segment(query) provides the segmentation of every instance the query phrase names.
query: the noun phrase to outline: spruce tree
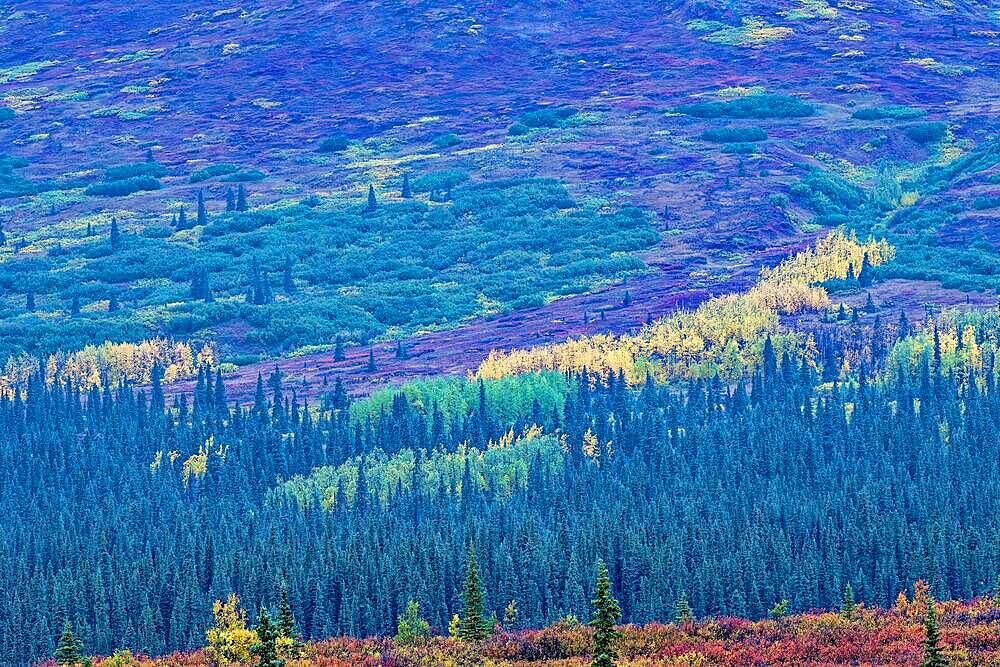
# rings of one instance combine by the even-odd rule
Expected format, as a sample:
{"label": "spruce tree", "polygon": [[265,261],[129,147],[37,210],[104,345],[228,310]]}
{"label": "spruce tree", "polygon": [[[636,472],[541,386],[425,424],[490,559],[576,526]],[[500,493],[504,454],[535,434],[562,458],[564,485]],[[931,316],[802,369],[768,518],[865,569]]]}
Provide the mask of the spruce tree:
{"label": "spruce tree", "polygon": [[119,310],[119,303],[118,298],[116,293],[112,293],[109,295],[108,312],[113,314]]}
{"label": "spruce tree", "polygon": [[409,181],[408,173],[404,173],[404,175],[401,193],[402,198],[411,198],[412,194],[411,187]]}
{"label": "spruce tree", "polygon": [[861,287],[867,288],[873,283],[874,277],[874,270],[868,259],[867,253],[863,259],[861,266],[858,271],[856,278]]}
{"label": "spruce tree", "polygon": [[466,574],[462,595],[462,609],[459,636],[464,641],[479,641],[489,637],[489,632],[484,615],[484,596],[475,555],[475,547],[471,542],[468,550]]}
{"label": "spruce tree", "polygon": [[936,612],[934,606],[933,599],[929,599],[925,622],[924,656],[920,667],[946,667],[948,662],[942,653],[939,643],[941,638],[937,623]]}
{"label": "spruce tree", "polygon": [[204,194],[202,190],[199,190],[197,197],[197,225],[202,226],[207,225],[207,212],[205,204]]}
{"label": "spruce tree", "polygon": [[29,289],[26,295],[26,308],[27,312],[34,312],[36,308],[35,299],[35,294],[33,289]]}
{"label": "spruce tree", "polygon": [[846,618],[852,618],[856,608],[856,604],[852,585],[848,582],[845,586],[844,590],[843,601],[841,607],[841,614]]}
{"label": "spruce tree", "polygon": [[71,622],[66,619],[55,653],[55,658],[57,663],[61,665],[75,665],[80,663],[84,660],[81,654],[82,649],[79,641],[74,635]]}
{"label": "spruce tree", "polygon": [[615,626],[621,616],[621,609],[619,604],[612,594],[610,577],[603,559],[598,561],[597,568],[597,576],[595,597],[592,602],[595,613],[590,625],[595,628],[592,667],[614,667],[617,654],[614,644],[620,635]]}
{"label": "spruce tree", "polygon": [[81,307],[79,295],[74,295],[71,302],[70,312],[71,316],[76,316],[80,314]]}
{"label": "spruce tree", "polygon": [[185,208],[183,206],[179,209],[176,227],[179,230],[183,230],[188,228]]}
{"label": "spruce tree", "polygon": [[232,212],[236,210],[236,203],[235,196],[231,187],[226,190],[226,212]]}
{"label": "spruce tree", "polygon": [[278,622],[280,636],[290,639],[295,639],[299,636],[296,624],[289,602],[287,585],[282,582],[280,593],[279,613]]}
{"label": "spruce tree", "polygon": [[369,354],[366,371],[372,373],[376,371],[377,367],[375,361],[374,353],[373,348],[369,347]]}
{"label": "spruce tree", "polygon": [[242,182],[238,187],[237,193],[236,204],[236,210],[242,212],[248,209],[247,197],[247,193],[245,188]]}
{"label": "spruce tree", "polygon": [[261,607],[258,624],[255,629],[259,640],[250,649],[250,654],[258,658],[258,667],[283,667],[284,661],[279,659],[277,649],[278,628],[272,622],[266,609]]}
{"label": "spruce tree", "polygon": [[335,362],[339,362],[344,361],[346,357],[345,354],[344,345],[342,337],[338,335],[335,342],[334,359]]}
{"label": "spruce tree", "polygon": [[373,185],[370,184],[368,190],[366,211],[370,212],[374,211],[377,207],[377,200]]}
{"label": "spruce tree", "polygon": [[676,609],[675,618],[678,623],[685,623],[693,620],[693,611],[688,600],[686,592],[682,591],[676,605]]}
{"label": "spruce tree", "polygon": [[120,231],[116,217],[112,217],[109,237],[111,246],[116,249],[119,247],[121,239]]}

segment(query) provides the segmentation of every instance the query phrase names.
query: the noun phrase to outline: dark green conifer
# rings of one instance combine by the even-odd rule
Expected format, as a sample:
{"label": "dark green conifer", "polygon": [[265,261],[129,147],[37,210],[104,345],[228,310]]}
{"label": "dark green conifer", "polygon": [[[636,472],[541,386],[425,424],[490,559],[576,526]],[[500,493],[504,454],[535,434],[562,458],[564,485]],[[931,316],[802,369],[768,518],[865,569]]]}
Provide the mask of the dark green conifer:
{"label": "dark green conifer", "polygon": [[412,194],[411,187],[409,181],[408,173],[404,173],[404,175],[401,193],[402,198],[411,198]]}
{"label": "dark green conifer", "polygon": [[925,630],[924,651],[924,655],[920,667],[946,667],[948,663],[939,645],[941,639],[936,616],[933,600],[929,599],[924,625]]}
{"label": "dark green conifer", "polygon": [[598,561],[595,597],[592,602],[594,614],[591,624],[595,631],[594,636],[594,647],[592,655],[592,667],[614,667],[617,656],[617,650],[615,644],[621,635],[616,629],[616,624],[621,616],[621,609],[617,600],[613,597],[611,583],[607,567],[602,559]]}
{"label": "dark green conifer", "polygon": [[463,605],[460,620],[459,637],[464,641],[479,641],[487,638],[490,633],[484,613],[484,596],[474,549],[474,545],[470,543],[467,556],[466,576],[463,587],[462,598]]}
{"label": "dark green conifer", "polygon": [[273,623],[266,609],[261,607],[258,624],[255,629],[259,640],[250,649],[250,653],[258,659],[257,667],[283,667],[284,661],[278,658],[277,645],[277,640],[279,636],[278,629]]}
{"label": "dark green conifer", "polygon": [[282,583],[280,591],[280,598],[278,624],[280,636],[290,639],[295,639],[299,636],[295,620],[290,606],[287,587],[286,583]]}
{"label": "dark green conifer", "polygon": [[205,203],[204,194],[202,190],[199,190],[197,197],[197,225],[202,226],[207,225],[207,211]]}
{"label": "dark green conifer", "polygon": [[83,662],[83,660],[81,644],[74,634],[71,622],[67,619],[64,623],[63,628],[54,657],[59,665],[75,665]]}
{"label": "dark green conifer", "polygon": [[373,185],[370,184],[368,190],[366,211],[370,212],[374,211],[377,207],[377,200]]}
{"label": "dark green conifer", "polygon": [[111,246],[116,249],[120,246],[121,238],[119,227],[116,217],[112,217],[109,237]]}
{"label": "dark green conifer", "polygon": [[236,210],[242,212],[248,210],[247,193],[243,184],[242,183],[238,186],[236,202]]}

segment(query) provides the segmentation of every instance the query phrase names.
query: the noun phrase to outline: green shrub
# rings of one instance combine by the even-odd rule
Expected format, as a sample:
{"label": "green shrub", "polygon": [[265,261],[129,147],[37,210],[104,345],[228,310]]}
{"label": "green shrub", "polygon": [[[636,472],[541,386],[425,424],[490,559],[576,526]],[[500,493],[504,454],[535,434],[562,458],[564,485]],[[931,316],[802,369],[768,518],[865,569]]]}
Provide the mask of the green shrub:
{"label": "green shrub", "polygon": [[518,122],[511,125],[508,130],[508,134],[512,136],[522,136],[526,135],[530,132],[530,128],[522,123]]}
{"label": "green shrub", "polygon": [[932,122],[908,126],[904,131],[907,136],[914,141],[921,144],[936,143],[940,141],[946,136],[948,129],[947,124],[943,122]]}
{"label": "green shrub", "polygon": [[432,144],[439,149],[446,149],[461,144],[462,140],[459,136],[454,133],[447,133],[437,136],[432,140]]}
{"label": "green shrub", "polygon": [[350,143],[348,138],[344,135],[340,134],[335,134],[326,138],[319,144],[318,151],[322,153],[337,153],[346,149]]}
{"label": "green shrub", "polygon": [[225,182],[254,182],[263,180],[265,178],[265,174],[259,170],[255,169],[250,169],[248,170],[240,171],[232,174],[222,179]]}
{"label": "green shrub", "polygon": [[196,183],[205,181],[215,177],[236,173],[239,169],[236,165],[228,163],[222,163],[209,166],[198,170],[192,173],[189,179],[190,183]]}
{"label": "green shrub", "polygon": [[561,122],[570,118],[577,112],[571,107],[550,107],[524,113],[519,116],[518,122],[529,128],[550,128],[558,126]]}
{"label": "green shrub", "polygon": [[735,143],[754,142],[766,140],[768,135],[763,129],[756,127],[723,127],[710,129],[702,133],[701,138],[703,140],[716,143]]}
{"label": "green shrub", "polygon": [[155,177],[149,176],[137,176],[129,178],[107,182],[93,184],[85,189],[85,194],[93,196],[123,196],[142,191],[148,191],[160,189],[162,185]]}
{"label": "green shrub", "polygon": [[861,120],[911,120],[921,118],[927,114],[924,110],[902,105],[885,105],[881,106],[866,107],[856,110],[852,115],[853,118]]}
{"label": "green shrub", "polygon": [[0,107],[0,122],[3,122],[11,120],[15,117],[15,113],[12,109],[5,107]]}
{"label": "green shrub", "polygon": [[414,179],[411,184],[412,191],[420,193],[425,192],[448,191],[469,179],[469,172],[462,170],[442,170],[429,173]]}
{"label": "green shrub", "polygon": [[750,143],[731,143],[729,144],[725,144],[721,149],[721,153],[732,154],[752,154],[757,152],[757,145]]}
{"label": "green shrub", "polygon": [[676,108],[677,112],[700,118],[791,118],[813,116],[816,112],[815,107],[792,96],[769,94],[746,96],[727,101],[700,102],[682,105]]}
{"label": "green shrub", "polygon": [[146,176],[156,178],[166,175],[166,169],[160,164],[156,162],[141,162],[139,163],[128,163],[110,167],[105,170],[104,180],[107,182],[119,181]]}

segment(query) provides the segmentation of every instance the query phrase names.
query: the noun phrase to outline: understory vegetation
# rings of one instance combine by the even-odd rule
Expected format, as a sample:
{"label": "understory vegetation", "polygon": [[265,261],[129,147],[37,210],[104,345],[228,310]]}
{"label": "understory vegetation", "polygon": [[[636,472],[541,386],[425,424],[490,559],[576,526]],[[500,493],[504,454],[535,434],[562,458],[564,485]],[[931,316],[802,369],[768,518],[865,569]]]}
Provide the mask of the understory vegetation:
{"label": "understory vegetation", "polygon": [[[344,200],[289,202],[257,209],[250,207],[242,184],[222,205],[201,197],[187,209],[174,209],[170,226],[136,228],[127,212],[96,214],[53,237],[43,230],[23,239],[7,239],[6,260],[0,264],[0,316],[0,359],[25,354],[36,356],[112,341],[133,342],[164,336],[207,342],[216,327],[247,325],[246,352],[284,352],[307,345],[332,344],[338,339],[362,344],[382,335],[452,326],[470,316],[489,316],[531,306],[646,270],[636,253],[658,242],[646,213],[627,207],[612,211],[578,205],[559,182],[542,179],[519,179],[466,183],[469,174],[452,170],[415,175],[407,193],[373,192],[367,205]],[[158,186],[161,166],[151,161],[106,169],[106,179],[87,188],[90,194],[122,194]],[[226,165],[214,165],[191,175],[195,181],[233,173]],[[412,193],[429,193],[431,201],[417,200]]]}

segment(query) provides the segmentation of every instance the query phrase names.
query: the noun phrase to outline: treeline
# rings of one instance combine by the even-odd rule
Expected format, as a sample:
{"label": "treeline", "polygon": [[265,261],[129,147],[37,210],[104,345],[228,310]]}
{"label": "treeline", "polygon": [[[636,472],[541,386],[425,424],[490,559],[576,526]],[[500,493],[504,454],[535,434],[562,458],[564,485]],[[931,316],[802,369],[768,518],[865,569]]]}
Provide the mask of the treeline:
{"label": "treeline", "polygon": [[0,392],[10,395],[18,388],[27,386],[31,377],[43,369],[46,384],[63,384],[67,382],[84,391],[108,385],[113,388],[123,384],[149,384],[155,372],[159,372],[161,381],[167,382],[194,377],[200,369],[217,365],[217,354],[211,346],[206,344],[199,350],[188,343],[158,338],[136,343],[118,343],[106,342],[100,345],[90,345],[74,352],[57,352],[40,359],[26,354],[8,358],[0,373]]}
{"label": "treeline", "polygon": [[547,369],[577,372],[587,369],[605,374],[622,372],[631,384],[641,384],[649,373],[660,381],[682,378],[711,377],[717,375],[732,381],[752,371],[761,362],[765,340],[770,339],[780,350],[813,364],[823,364],[814,341],[807,336],[779,329],[780,316],[809,311],[825,311],[831,308],[831,299],[821,283],[851,279],[863,285],[871,285],[873,268],[892,260],[895,249],[884,241],[869,240],[863,243],[839,231],[817,241],[816,247],[799,252],[770,269],[763,269],[757,282],[748,292],[712,298],[693,310],[684,310],[647,325],[640,332],[618,336],[602,334],[569,340],[565,342],[509,351],[492,351],[477,370],[477,377],[496,378]]}
{"label": "treeline", "polygon": [[[444,383],[351,408],[341,386],[321,405],[307,406],[282,385],[280,374],[261,380],[252,405],[230,406],[219,373],[200,372],[194,395],[167,408],[157,381],[148,393],[47,384],[36,374],[21,395],[0,399],[0,630],[0,661],[17,663],[51,654],[66,619],[92,653],[124,647],[150,654],[203,645],[214,602],[235,592],[250,610],[273,604],[276,583],[286,581],[290,605],[305,637],[390,634],[411,599],[440,633],[459,610],[468,545],[475,543],[487,617],[516,602],[519,627],[535,627],[590,610],[593,562],[606,560],[626,623],[671,618],[683,596],[697,617],[722,613],[761,618],[783,600],[790,611],[837,605],[848,582],[861,601],[888,606],[912,580],[927,579],[935,596],[966,598],[991,588],[1000,564],[1000,539],[992,524],[1000,506],[1000,409],[994,356],[983,353],[981,363],[948,367],[940,336],[912,363],[896,363],[888,346],[835,384],[765,339],[760,365],[740,383],[695,378],[679,389],[647,383],[632,389],[622,374],[572,374],[564,382],[508,379],[502,393],[489,381],[458,391]],[[998,338],[995,319],[984,318],[982,327],[963,328],[982,351]],[[891,364],[883,382],[864,370]],[[836,363],[844,351],[832,342],[825,353]],[[443,410],[439,397],[470,397]]]}

